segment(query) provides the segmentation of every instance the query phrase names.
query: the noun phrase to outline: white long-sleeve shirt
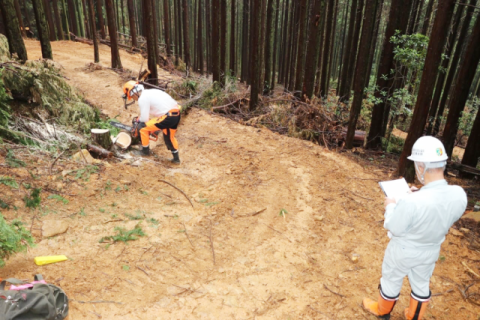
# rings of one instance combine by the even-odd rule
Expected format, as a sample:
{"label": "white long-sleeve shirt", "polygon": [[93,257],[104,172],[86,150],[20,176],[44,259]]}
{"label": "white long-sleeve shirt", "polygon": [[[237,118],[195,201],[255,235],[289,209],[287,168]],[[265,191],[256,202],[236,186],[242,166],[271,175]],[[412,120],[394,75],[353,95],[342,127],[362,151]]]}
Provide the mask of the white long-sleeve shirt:
{"label": "white long-sleeve shirt", "polygon": [[465,192],[460,186],[449,186],[446,180],[441,179],[430,183],[419,190],[401,199],[396,203],[389,204],[386,208],[384,226],[392,235],[391,240],[406,247],[423,250],[439,249],[445,238],[450,228],[463,214],[467,205],[467,197]]}
{"label": "white long-sleeve shirt", "polygon": [[150,117],[160,117],[166,114],[171,110],[177,108],[177,103],[171,96],[164,92],[160,90],[156,89],[149,89],[147,90],[143,90],[138,100],[140,110],[140,114],[139,121],[147,123]]}

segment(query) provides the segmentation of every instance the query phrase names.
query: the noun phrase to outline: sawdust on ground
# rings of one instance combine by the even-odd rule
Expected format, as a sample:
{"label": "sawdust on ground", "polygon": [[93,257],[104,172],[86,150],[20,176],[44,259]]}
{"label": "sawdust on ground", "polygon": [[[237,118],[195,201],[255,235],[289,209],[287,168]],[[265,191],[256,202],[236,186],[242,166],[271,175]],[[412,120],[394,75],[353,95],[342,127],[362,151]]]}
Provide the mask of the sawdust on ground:
{"label": "sawdust on ground", "polygon": [[[388,240],[383,226],[383,195],[376,182],[388,178],[389,170],[367,168],[353,160],[311,143],[275,134],[267,130],[244,126],[224,118],[194,108],[182,121],[178,134],[182,164],[175,167],[163,161],[170,154],[162,144],[155,149],[157,157],[139,167],[118,163],[105,166],[86,181],[62,178],[61,171],[69,168],[70,162],[59,160],[52,175],[48,174],[52,162],[32,154],[32,171],[42,177],[41,183],[54,186],[69,201],[67,205],[42,195],[42,208],[34,212],[25,209],[17,190],[1,189],[7,198],[17,198],[18,210],[2,211],[8,219],[18,217],[30,224],[33,214],[38,215],[31,228],[37,240],[37,246],[10,259],[0,271],[0,277],[30,278],[40,272],[48,280],[64,288],[71,300],[69,319],[376,319],[361,308],[362,297],[377,298],[382,259]],[[437,264],[431,285],[434,296],[426,314],[426,319],[478,319],[480,308],[464,299],[457,285],[470,284],[475,277],[467,272],[464,264],[479,274],[480,253],[467,248],[462,237],[449,234],[442,247],[442,259]],[[104,113],[126,121],[134,115],[134,111],[124,112],[120,98],[122,81],[115,72],[106,69],[87,73],[81,69],[93,58],[93,48],[84,44],[68,42],[52,42],[54,58],[63,65],[65,74],[86,97],[100,106]],[[128,243],[100,244],[100,238],[114,234],[114,227],[132,228],[139,222],[147,236]],[[42,219],[68,219],[70,226],[65,234],[42,240],[41,231]],[[406,280],[391,319],[403,319],[403,309],[408,306],[410,289]],[[32,262],[35,256],[67,254],[69,261],[38,267]],[[122,52],[122,62],[125,67],[138,70],[142,58]],[[26,40],[30,60],[38,58],[40,50],[38,42]],[[0,173],[28,177],[26,169],[7,169],[0,167]],[[179,187],[193,200],[194,209],[182,194],[159,180],[165,180]],[[107,67],[109,62],[109,48],[101,45],[101,61]],[[479,291],[480,282],[476,282],[468,292]],[[129,220],[138,215],[144,220]]]}

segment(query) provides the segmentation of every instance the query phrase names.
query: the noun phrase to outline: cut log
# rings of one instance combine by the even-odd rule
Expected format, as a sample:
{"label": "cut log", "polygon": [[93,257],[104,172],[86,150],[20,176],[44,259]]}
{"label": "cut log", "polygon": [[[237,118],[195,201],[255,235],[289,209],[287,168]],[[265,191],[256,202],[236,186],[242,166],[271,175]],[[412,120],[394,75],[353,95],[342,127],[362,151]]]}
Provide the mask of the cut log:
{"label": "cut log", "polygon": [[[366,136],[366,132],[364,131],[359,130],[355,130],[354,140],[353,142],[353,146],[358,147],[360,147],[364,145],[365,138]],[[342,137],[344,141],[346,138],[347,132],[347,128],[342,128]]]}
{"label": "cut log", "polygon": [[131,135],[125,132],[120,132],[114,140],[116,145],[123,149],[126,149],[131,145],[132,141]]}
{"label": "cut log", "polygon": [[[87,147],[88,151],[97,155],[102,158],[111,158],[114,156],[113,153],[105,149],[91,144],[87,144]],[[110,140],[110,137],[109,138]]]}
{"label": "cut log", "polygon": [[450,161],[448,161],[447,164],[447,168],[450,169],[458,170],[460,172],[468,174],[464,176],[468,177],[468,175],[471,175],[480,176],[480,170],[470,166]]}
{"label": "cut log", "polygon": [[94,142],[103,148],[109,151],[112,146],[112,142],[110,136],[110,130],[108,129],[91,129],[91,137],[93,142]]}

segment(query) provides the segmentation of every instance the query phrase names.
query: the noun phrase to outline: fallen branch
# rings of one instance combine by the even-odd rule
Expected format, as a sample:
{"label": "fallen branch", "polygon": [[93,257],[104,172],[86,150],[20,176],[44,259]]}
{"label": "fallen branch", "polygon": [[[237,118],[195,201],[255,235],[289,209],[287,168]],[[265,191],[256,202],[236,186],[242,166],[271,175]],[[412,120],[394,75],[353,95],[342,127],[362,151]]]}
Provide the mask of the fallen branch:
{"label": "fallen branch", "polygon": [[210,234],[209,239],[210,237],[210,243],[213,257],[213,261],[214,265],[216,264],[215,253],[213,244],[212,233],[212,222],[210,219]]}
{"label": "fallen branch", "polygon": [[432,294],[432,297],[436,296],[440,296],[445,294],[448,293],[449,293],[455,290],[451,289],[450,289],[444,292]]}
{"label": "fallen branch", "polygon": [[151,277],[149,275],[143,268],[136,266],[136,268],[143,272],[149,277]]}
{"label": "fallen branch", "polygon": [[96,146],[89,144],[87,144],[87,147],[88,151],[92,152],[104,158],[111,158],[113,157],[113,153],[101,147]]}
{"label": "fallen branch", "polygon": [[237,217],[248,217],[255,216],[265,211],[268,208],[263,208],[265,209],[262,209],[256,212],[249,214],[241,215],[237,215]]}
{"label": "fallen branch", "polygon": [[158,181],[165,183],[171,186],[182,193],[190,203],[192,207],[193,209],[194,207],[194,206],[192,202],[188,196],[180,189],[171,183],[167,181],[160,179]]}
{"label": "fallen branch", "polygon": [[188,240],[189,241],[191,245],[195,252],[195,248],[189,237],[186,226],[185,226],[184,222],[182,222],[185,232],[186,235]]}
{"label": "fallen branch", "polygon": [[324,288],[334,294],[339,296],[343,298],[347,298],[347,297],[343,295],[333,291],[330,289],[324,284],[323,283]]}
{"label": "fallen branch", "polygon": [[59,158],[64,154],[66,150],[64,150],[64,151],[60,153],[60,155],[56,157],[50,167],[50,171],[49,169],[50,175],[52,175],[52,171],[53,167]]}

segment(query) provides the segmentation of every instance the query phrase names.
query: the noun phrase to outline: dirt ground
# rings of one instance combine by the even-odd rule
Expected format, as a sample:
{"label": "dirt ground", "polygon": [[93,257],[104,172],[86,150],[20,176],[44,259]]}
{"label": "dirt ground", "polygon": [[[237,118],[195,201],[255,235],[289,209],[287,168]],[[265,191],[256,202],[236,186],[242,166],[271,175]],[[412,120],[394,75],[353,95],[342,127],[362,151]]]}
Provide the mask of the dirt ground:
{"label": "dirt ground", "polygon": [[[362,297],[377,298],[383,256],[388,240],[383,224],[383,195],[376,182],[391,178],[392,170],[352,154],[339,154],[312,143],[276,134],[264,129],[245,126],[194,108],[182,121],[178,134],[182,164],[175,167],[162,160],[171,156],[162,143],[154,151],[158,156],[138,167],[114,162],[100,166],[100,170],[88,176],[62,175],[62,171],[83,167],[67,159],[59,159],[50,175],[52,159],[17,149],[19,156],[30,165],[26,168],[11,169],[0,166],[0,174],[27,180],[31,172],[40,178],[36,183],[44,187],[41,208],[34,211],[25,208],[21,191],[0,187],[6,199],[14,202],[18,209],[2,211],[7,219],[18,217],[31,226],[37,245],[26,253],[13,256],[0,271],[0,277],[30,279],[34,273],[42,273],[47,280],[64,288],[71,300],[69,320],[84,319],[376,319],[361,308]],[[480,251],[470,245],[467,229],[449,233],[442,247],[441,256],[431,281],[432,298],[425,319],[480,319],[480,307],[464,298],[480,290]],[[125,111],[120,97],[122,81],[116,72],[106,69],[90,72],[82,70],[93,57],[93,46],[69,42],[52,42],[54,59],[62,65],[65,76],[106,114],[128,122],[134,114],[136,105]],[[133,228],[138,222],[147,235],[135,241],[111,244],[98,243],[102,237],[113,235],[115,227]],[[41,227],[45,220],[67,219],[70,227],[66,233],[50,238],[42,238]],[[403,311],[408,305],[410,290],[407,279],[391,319],[403,319]],[[32,260],[35,256],[65,254],[69,261],[37,267]],[[138,71],[142,57],[121,52],[123,66]],[[38,42],[26,40],[29,59],[39,59],[40,49]],[[101,64],[108,67],[110,48],[101,45]],[[160,180],[168,181],[184,191],[193,202],[193,207],[181,193]],[[69,201],[65,204],[47,196],[54,190]]]}

